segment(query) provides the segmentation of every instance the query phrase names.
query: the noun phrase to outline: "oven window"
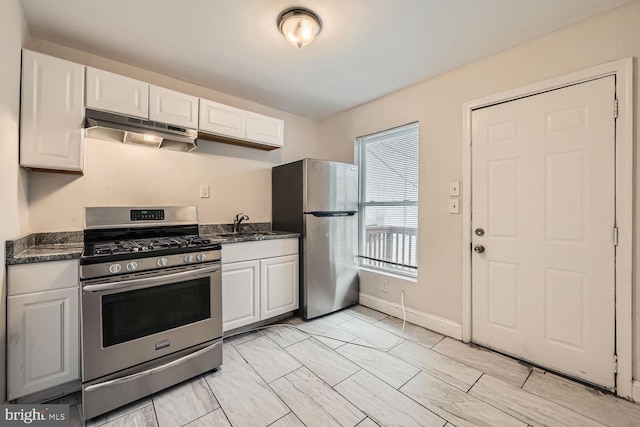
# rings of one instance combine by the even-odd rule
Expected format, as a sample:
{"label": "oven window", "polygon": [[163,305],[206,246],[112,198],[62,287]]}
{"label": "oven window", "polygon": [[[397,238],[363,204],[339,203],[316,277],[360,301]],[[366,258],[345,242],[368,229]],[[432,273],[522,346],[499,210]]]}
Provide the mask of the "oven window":
{"label": "oven window", "polygon": [[210,277],[200,279],[102,296],[102,312],[103,348],[210,318]]}

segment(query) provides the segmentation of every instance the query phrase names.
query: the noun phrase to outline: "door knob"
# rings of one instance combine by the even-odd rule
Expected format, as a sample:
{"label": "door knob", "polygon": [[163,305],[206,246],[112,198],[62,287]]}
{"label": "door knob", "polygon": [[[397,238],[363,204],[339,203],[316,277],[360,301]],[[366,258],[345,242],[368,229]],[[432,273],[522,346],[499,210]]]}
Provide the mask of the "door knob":
{"label": "door knob", "polygon": [[475,246],[474,249],[475,252],[480,254],[485,252],[485,247],[482,245],[479,244]]}

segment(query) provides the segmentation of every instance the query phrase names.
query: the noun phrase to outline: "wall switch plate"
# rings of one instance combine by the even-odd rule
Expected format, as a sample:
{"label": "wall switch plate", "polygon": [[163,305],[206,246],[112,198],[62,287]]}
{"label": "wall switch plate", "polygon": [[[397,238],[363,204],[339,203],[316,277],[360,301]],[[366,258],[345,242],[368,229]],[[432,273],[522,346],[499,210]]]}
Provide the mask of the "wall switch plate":
{"label": "wall switch plate", "polygon": [[200,198],[209,198],[210,196],[210,189],[209,185],[203,185],[200,185]]}
{"label": "wall switch plate", "polygon": [[380,291],[384,293],[388,293],[388,291],[387,282],[383,282],[385,281],[381,282],[380,283]]}
{"label": "wall switch plate", "polygon": [[454,181],[449,183],[449,196],[459,196],[460,194],[460,185],[459,181]]}
{"label": "wall switch plate", "polygon": [[454,198],[449,200],[449,213],[452,214],[458,214],[460,213],[459,200],[458,198]]}

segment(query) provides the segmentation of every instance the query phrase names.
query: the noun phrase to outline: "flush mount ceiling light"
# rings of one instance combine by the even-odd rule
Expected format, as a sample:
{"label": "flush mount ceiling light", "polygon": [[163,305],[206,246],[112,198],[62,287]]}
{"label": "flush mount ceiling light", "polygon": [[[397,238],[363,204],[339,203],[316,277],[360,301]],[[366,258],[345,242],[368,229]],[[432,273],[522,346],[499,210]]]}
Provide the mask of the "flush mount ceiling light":
{"label": "flush mount ceiling light", "polygon": [[322,21],[316,13],[308,9],[300,7],[295,7],[284,10],[279,16],[277,20],[277,24],[280,31],[284,36],[288,42],[300,48],[307,45],[312,42],[322,29]]}

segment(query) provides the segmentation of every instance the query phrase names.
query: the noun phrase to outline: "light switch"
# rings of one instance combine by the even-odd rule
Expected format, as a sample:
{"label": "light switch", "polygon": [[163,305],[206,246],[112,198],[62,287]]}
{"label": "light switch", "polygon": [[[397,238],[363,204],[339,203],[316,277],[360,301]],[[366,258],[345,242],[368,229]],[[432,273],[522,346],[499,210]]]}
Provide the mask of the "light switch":
{"label": "light switch", "polygon": [[459,200],[458,198],[454,198],[449,200],[449,213],[452,214],[459,214],[460,210],[459,205]]}
{"label": "light switch", "polygon": [[210,187],[207,185],[206,185],[202,184],[204,185],[200,185],[200,198],[209,198],[210,196]]}
{"label": "light switch", "polygon": [[452,196],[459,196],[460,194],[460,185],[459,181],[449,182],[449,195]]}

